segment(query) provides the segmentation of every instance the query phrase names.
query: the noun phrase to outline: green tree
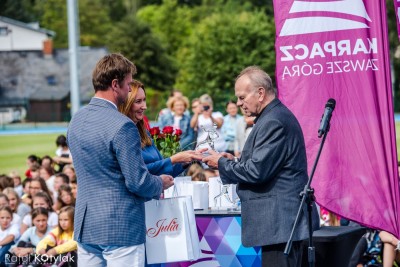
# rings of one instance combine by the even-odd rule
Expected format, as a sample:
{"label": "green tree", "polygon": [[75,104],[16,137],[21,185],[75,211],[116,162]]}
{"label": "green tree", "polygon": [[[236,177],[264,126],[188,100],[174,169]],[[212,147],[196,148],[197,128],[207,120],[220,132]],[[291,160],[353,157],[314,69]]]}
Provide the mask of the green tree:
{"label": "green tree", "polygon": [[[109,7],[96,0],[79,0],[79,15],[80,42],[82,46],[104,46],[105,44],[104,37],[109,31],[112,25],[109,15],[108,16]],[[59,48],[64,48],[68,47],[68,26],[66,1],[52,0],[45,1],[38,1],[35,7],[36,12],[40,18],[40,26],[56,32],[56,35],[54,39],[54,47]]]}
{"label": "green tree", "polygon": [[183,46],[187,38],[191,35],[193,26],[193,14],[192,10],[186,6],[179,6],[178,1],[176,0],[164,0],[162,5],[149,5],[142,8],[138,11],[137,15],[139,19],[149,24],[153,32],[160,40],[166,49],[167,53],[175,57],[179,48]]}
{"label": "green tree", "polygon": [[[106,44],[104,36],[108,34],[112,27],[113,26],[109,15],[110,11],[110,7],[96,0],[79,0],[79,11],[80,33],[80,40],[82,46],[103,46]],[[122,11],[120,10],[122,16],[124,16]]]}
{"label": "green tree", "polygon": [[207,93],[211,95],[218,110],[223,110],[226,101],[234,97],[233,89],[235,76],[245,67],[251,65],[259,65],[274,78],[275,59],[274,42],[275,34],[273,21],[266,16],[264,12],[259,11],[257,12],[225,13],[215,14],[203,20],[194,31],[187,49],[181,51],[180,55],[182,62],[185,62],[179,72],[177,83],[177,87],[181,89],[191,98]]}
{"label": "green tree", "polygon": [[32,22],[36,20],[37,18],[33,12],[34,2],[35,1],[29,0],[1,0],[0,3],[0,16],[8,17],[9,18],[20,21],[25,22]]}
{"label": "green tree", "polygon": [[55,48],[63,48],[68,47],[68,33],[67,12],[66,1],[52,0],[48,0],[46,1],[37,1],[35,5],[35,12],[40,19],[39,21],[41,27],[54,31],[56,35],[53,39]]}
{"label": "green tree", "polygon": [[138,70],[137,79],[144,83],[145,86],[161,91],[170,90],[174,82],[177,69],[173,63],[172,59],[165,53],[165,49],[160,41],[151,31],[150,27],[143,22],[137,19],[134,15],[131,15],[126,17],[120,22],[115,25],[112,30],[107,36],[108,46],[111,52],[119,52],[121,53],[134,62]]}

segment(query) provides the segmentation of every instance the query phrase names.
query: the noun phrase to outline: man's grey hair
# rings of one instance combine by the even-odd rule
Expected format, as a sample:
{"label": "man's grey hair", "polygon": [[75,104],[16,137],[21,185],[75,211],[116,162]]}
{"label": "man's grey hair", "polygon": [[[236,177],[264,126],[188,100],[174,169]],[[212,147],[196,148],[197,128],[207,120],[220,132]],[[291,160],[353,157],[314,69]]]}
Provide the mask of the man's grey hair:
{"label": "man's grey hair", "polygon": [[249,66],[242,70],[235,80],[236,81],[240,78],[244,76],[247,76],[250,80],[255,89],[262,87],[266,90],[267,94],[272,94],[276,97],[276,88],[273,87],[272,81],[269,75],[262,69],[258,66]]}

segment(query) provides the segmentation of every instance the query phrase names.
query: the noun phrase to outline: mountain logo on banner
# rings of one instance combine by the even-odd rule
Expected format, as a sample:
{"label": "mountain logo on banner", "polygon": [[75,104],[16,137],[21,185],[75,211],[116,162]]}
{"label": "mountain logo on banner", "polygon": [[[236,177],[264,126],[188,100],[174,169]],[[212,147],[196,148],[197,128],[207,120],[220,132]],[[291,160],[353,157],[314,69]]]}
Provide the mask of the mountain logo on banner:
{"label": "mountain logo on banner", "polygon": [[288,36],[302,34],[326,32],[342,30],[361,29],[370,27],[365,23],[366,21],[372,22],[368,15],[364,4],[362,0],[352,0],[330,1],[301,1],[295,0],[289,12],[292,17],[287,19],[284,24],[279,35],[280,36]]}

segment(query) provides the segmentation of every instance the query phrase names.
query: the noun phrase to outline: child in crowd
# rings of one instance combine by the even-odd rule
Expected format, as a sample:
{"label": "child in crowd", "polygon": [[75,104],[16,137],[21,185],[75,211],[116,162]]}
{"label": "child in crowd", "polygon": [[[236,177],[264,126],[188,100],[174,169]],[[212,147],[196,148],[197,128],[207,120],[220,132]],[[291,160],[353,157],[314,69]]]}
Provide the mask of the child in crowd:
{"label": "child in crowd", "polygon": [[16,191],[12,188],[10,187],[3,189],[3,193],[6,194],[9,200],[9,205],[13,212],[16,213],[22,218],[31,211],[31,207],[27,205],[24,203],[22,203],[20,198]]}
{"label": "child in crowd", "polygon": [[63,173],[64,173],[69,177],[69,181],[72,182],[72,181],[76,181],[77,177],[76,176],[75,170],[72,164],[69,164],[65,165],[63,169]]}
{"label": "child in crowd", "polygon": [[[58,224],[58,217],[57,213],[53,212],[52,205],[52,201],[50,197],[47,193],[43,192],[38,192],[33,198],[33,204],[32,208],[34,209],[40,207],[47,209],[49,213],[48,218],[48,224],[50,228],[55,228]],[[21,234],[23,234],[28,228],[32,226],[32,218],[31,214],[27,214],[23,219],[22,221],[21,230]]]}
{"label": "child in crowd", "polygon": [[58,195],[58,191],[61,185],[66,184],[68,185],[69,183],[69,177],[64,173],[57,173],[56,175],[55,173],[54,186],[54,190],[53,195],[54,203],[58,202],[57,201]]}
{"label": "child in crowd", "polygon": [[[10,205],[9,199],[8,198],[6,194],[2,193],[0,193],[0,208],[5,207],[9,207]],[[13,212],[11,208],[10,209],[13,213],[11,224],[16,225],[18,228],[19,231],[21,224],[21,217],[17,214]]]}
{"label": "child in crowd", "polygon": [[210,177],[218,177],[219,175],[219,174],[218,170],[209,169],[205,169],[204,172],[205,177],[205,181],[207,181],[208,182]]}
{"label": "child in crowd", "polygon": [[[52,197],[52,194],[48,188],[46,183],[44,179],[39,177],[40,178],[36,178],[32,179],[30,184],[29,191],[29,196],[23,199],[24,203],[31,205],[32,203],[32,196],[39,192],[44,192],[48,194],[48,195]],[[53,201],[51,198],[51,206],[53,205]]]}
{"label": "child in crowd", "polygon": [[10,252],[15,256],[20,257],[24,257],[35,253],[37,245],[46,235],[50,233],[51,229],[47,226],[48,216],[48,210],[44,208],[40,207],[33,210],[32,213],[33,227],[31,227],[26,231],[24,233],[19,240],[17,244],[11,248]]}
{"label": "child in crowd", "polygon": [[57,211],[66,206],[75,206],[75,199],[73,196],[71,187],[67,184],[62,184],[64,185],[61,185],[58,191],[58,198],[56,203],[54,206],[54,210]]}
{"label": "child in crowd", "polygon": [[31,166],[30,171],[30,176],[29,178],[33,179],[41,177],[40,176],[40,171],[41,165],[39,163],[35,163]]}
{"label": "child in crowd", "polygon": [[[74,211],[73,207],[68,206],[64,207],[60,210],[58,227],[54,229],[43,239],[39,243],[36,248],[36,253],[42,255],[46,255],[50,257],[56,257],[58,254],[63,256],[69,253],[74,256],[65,258],[74,260],[75,266],[77,262],[76,259],[77,242],[73,240]],[[64,258],[66,257],[58,257],[58,259]]]}
{"label": "child in crowd", "polygon": [[21,178],[19,174],[17,172],[13,171],[11,173],[10,171],[10,176],[13,180],[14,184],[14,189],[17,193],[19,197],[22,197],[23,193],[23,188]]}
{"label": "child in crowd", "polygon": [[14,187],[14,183],[12,178],[6,175],[2,174],[1,176],[0,174],[0,192],[4,190],[5,188],[10,187]]}
{"label": "child in crowd", "polygon": [[59,167],[58,171],[61,172],[65,166],[66,164],[70,164],[72,163],[72,159],[70,151],[68,147],[67,140],[65,135],[59,135],[56,140],[57,149],[55,153],[56,153],[56,155],[53,159],[55,163],[57,163]]}
{"label": "child in crowd", "polygon": [[24,199],[29,198],[30,198],[29,192],[30,188],[30,184],[32,179],[25,179],[22,183],[23,191],[23,195],[21,196],[21,200],[25,203]]}
{"label": "child in crowd", "polygon": [[76,199],[77,197],[77,181],[75,180],[76,181],[71,181],[70,184],[72,193],[74,198]]}
{"label": "child in crowd", "polygon": [[25,177],[28,178],[32,178],[31,172],[32,170],[32,168],[35,164],[39,166],[40,158],[35,155],[29,155],[27,158],[26,163],[28,167],[28,168],[25,173]]}
{"label": "child in crowd", "polygon": [[187,176],[191,176],[192,177],[192,181],[206,181],[206,176],[205,178],[204,170],[201,165],[197,163],[194,163],[188,168],[187,172]]}
{"label": "child in crowd", "polygon": [[10,248],[19,237],[19,230],[17,225],[13,224],[11,224],[11,222],[13,218],[13,213],[10,207],[6,206],[0,208],[0,262],[1,264],[5,264],[5,256],[8,251]]}

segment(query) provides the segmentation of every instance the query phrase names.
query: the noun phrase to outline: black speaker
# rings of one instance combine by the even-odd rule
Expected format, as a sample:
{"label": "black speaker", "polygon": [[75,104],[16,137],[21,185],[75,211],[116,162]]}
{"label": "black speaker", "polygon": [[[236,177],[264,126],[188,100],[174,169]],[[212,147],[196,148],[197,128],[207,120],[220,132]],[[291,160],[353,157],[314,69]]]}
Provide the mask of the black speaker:
{"label": "black speaker", "polygon": [[[355,247],[360,239],[366,231],[366,229],[361,227],[345,226],[326,226],[328,227],[323,227],[313,233],[313,244],[315,248],[315,267],[347,267]],[[309,267],[308,258],[308,240],[303,241],[303,248],[302,267]]]}

